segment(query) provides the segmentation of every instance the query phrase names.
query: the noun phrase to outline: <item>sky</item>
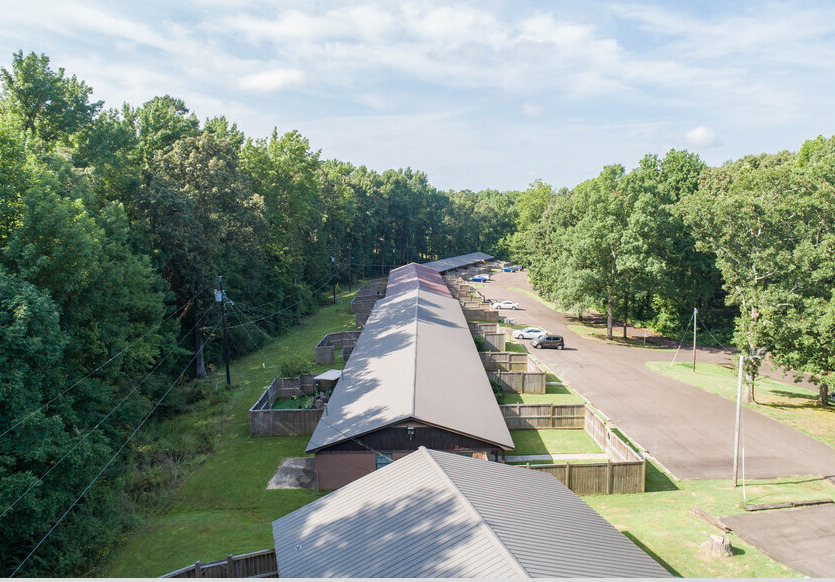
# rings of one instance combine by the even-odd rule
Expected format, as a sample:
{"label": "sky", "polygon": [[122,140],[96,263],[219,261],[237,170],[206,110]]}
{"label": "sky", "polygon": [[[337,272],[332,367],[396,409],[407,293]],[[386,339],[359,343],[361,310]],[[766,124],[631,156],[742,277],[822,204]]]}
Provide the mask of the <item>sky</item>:
{"label": "sky", "polygon": [[108,0],[0,0],[0,66],[9,69],[15,52],[46,54],[52,66],[85,81],[107,108],[136,107],[158,95],[179,97],[202,120],[222,115],[256,140],[297,129],[325,159],[338,159],[380,171],[407,167],[424,172],[433,186],[442,190],[523,190],[537,178],[560,189],[597,176],[605,165],[620,163],[629,171],[647,154],[663,155],[671,149],[687,149],[712,166],[760,152],[796,151],[806,139],[835,134],[835,3],[823,1],[779,2],[746,1],[634,2],[487,0],[469,2],[313,0]]}

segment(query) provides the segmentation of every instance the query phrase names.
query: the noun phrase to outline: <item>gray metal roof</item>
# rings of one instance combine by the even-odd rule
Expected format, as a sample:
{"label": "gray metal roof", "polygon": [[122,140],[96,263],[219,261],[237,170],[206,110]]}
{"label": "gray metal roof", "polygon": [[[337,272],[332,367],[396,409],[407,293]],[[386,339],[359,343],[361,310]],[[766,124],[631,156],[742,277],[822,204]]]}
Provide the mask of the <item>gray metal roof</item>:
{"label": "gray metal roof", "polygon": [[273,522],[273,533],[280,577],[501,578],[550,577],[670,577],[667,572],[558,481],[546,473],[421,448],[415,452]]}
{"label": "gray metal roof", "polygon": [[310,452],[410,419],[469,436],[511,450],[514,445],[496,401],[467,324],[457,300],[420,289],[413,289],[379,300],[371,314],[307,447]]}
{"label": "gray metal roof", "polygon": [[426,263],[422,265],[435,269],[441,273],[451,270],[468,266],[473,265],[482,261],[490,260],[494,256],[479,252],[463,255]]}

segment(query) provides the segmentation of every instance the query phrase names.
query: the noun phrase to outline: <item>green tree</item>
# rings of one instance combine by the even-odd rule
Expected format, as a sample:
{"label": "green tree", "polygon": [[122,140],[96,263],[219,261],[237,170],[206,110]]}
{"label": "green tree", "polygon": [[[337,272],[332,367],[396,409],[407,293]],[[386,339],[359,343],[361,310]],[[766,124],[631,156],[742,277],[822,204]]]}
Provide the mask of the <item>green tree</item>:
{"label": "green tree", "polygon": [[12,71],[1,67],[4,100],[10,111],[21,119],[24,132],[38,137],[48,143],[61,139],[66,139],[91,121],[102,106],[102,102],[89,103],[92,89],[74,76],[65,79],[63,67],[56,72],[49,68],[49,58],[43,54],[39,56],[32,52],[25,56],[19,51],[13,55]]}

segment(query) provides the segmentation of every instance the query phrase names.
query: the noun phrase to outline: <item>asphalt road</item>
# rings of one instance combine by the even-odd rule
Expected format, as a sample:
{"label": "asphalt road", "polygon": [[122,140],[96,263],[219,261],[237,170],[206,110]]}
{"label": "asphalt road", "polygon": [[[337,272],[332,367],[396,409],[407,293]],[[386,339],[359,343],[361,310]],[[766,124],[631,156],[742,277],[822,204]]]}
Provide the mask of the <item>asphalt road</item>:
{"label": "asphalt road", "polygon": [[[614,345],[578,335],[567,328],[568,319],[518,289],[531,290],[526,273],[502,273],[495,274],[481,290],[485,296],[497,300],[509,299],[520,303],[520,309],[502,312],[518,324],[535,325],[565,337],[566,348],[562,350],[529,350],[547,367],[600,410],[678,479],[731,479],[733,472],[733,455],[735,406],[733,402],[655,373],[644,364],[648,361],[671,361],[672,352]],[[806,475],[835,476],[835,449],[788,428],[752,410],[743,409],[744,474],[746,478],[771,478]],[[730,363],[733,356],[720,350],[697,349],[697,362]],[[692,361],[693,350],[683,348],[676,361]],[[629,333],[641,338],[644,332],[630,329]]]}

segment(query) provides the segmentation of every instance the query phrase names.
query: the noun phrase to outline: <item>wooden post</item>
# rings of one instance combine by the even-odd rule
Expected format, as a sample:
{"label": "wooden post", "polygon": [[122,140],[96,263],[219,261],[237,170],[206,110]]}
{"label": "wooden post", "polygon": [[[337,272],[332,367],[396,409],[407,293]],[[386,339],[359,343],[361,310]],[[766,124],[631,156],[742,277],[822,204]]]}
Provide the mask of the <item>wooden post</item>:
{"label": "wooden post", "polygon": [[567,460],[566,462],[566,469],[565,473],[566,477],[566,481],[565,485],[570,489],[571,489],[570,482],[571,484],[571,465]]}
{"label": "wooden post", "polygon": [[199,560],[195,562],[195,578],[201,578],[201,567],[200,562]]}
{"label": "wooden post", "polygon": [[607,494],[612,494],[613,487],[612,486],[612,481],[611,460],[607,460],[606,472],[607,490]]}
{"label": "wooden post", "polygon": [[232,554],[227,554],[227,565],[226,576],[229,578],[235,578],[234,571],[234,562]]}

